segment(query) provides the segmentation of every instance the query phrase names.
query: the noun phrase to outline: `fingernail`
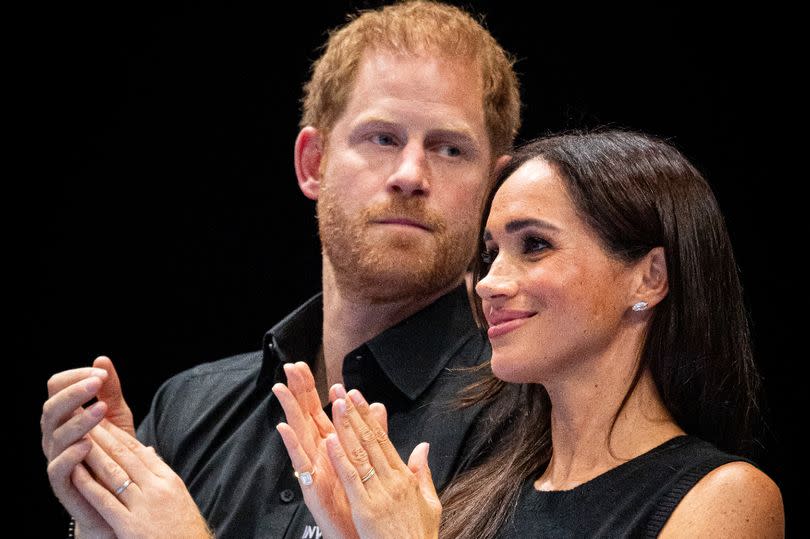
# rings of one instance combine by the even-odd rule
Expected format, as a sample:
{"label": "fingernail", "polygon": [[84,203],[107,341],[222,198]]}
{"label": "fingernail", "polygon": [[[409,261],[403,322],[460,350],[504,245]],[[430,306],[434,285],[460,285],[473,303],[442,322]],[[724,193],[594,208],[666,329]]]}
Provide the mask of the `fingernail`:
{"label": "fingernail", "polygon": [[346,408],[346,404],[344,399],[340,398],[335,400],[334,406],[338,411],[338,412],[342,414],[345,413]]}
{"label": "fingernail", "polygon": [[345,387],[341,384],[335,384],[335,391],[336,395],[340,398],[345,398],[346,396],[346,392]]}
{"label": "fingernail", "polygon": [[360,405],[364,403],[365,401],[360,392],[356,390],[350,390],[349,395],[352,400],[356,405]]}
{"label": "fingernail", "polygon": [[102,382],[100,378],[94,376],[84,381],[84,386],[85,390],[92,393],[96,392],[101,386]]}
{"label": "fingernail", "polygon": [[106,378],[108,374],[108,373],[105,369],[92,368],[90,372],[89,376],[93,376],[101,378]]}
{"label": "fingernail", "polygon": [[97,402],[87,408],[88,412],[95,418],[99,418],[103,417],[105,413],[104,406],[101,402]]}

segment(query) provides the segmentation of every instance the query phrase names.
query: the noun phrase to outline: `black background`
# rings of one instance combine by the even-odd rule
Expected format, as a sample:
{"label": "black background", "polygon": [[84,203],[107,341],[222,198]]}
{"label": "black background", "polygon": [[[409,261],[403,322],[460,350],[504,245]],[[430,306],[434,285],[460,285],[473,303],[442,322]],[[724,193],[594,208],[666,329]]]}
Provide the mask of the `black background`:
{"label": "black background", "polygon": [[[13,74],[7,84],[20,92],[9,104],[23,122],[11,130],[11,151],[24,165],[12,176],[6,202],[12,252],[8,294],[16,323],[11,328],[14,401],[8,410],[18,423],[10,443],[23,475],[18,484],[27,536],[62,536],[67,518],[49,491],[37,425],[50,374],[90,363],[95,355],[107,354],[116,362],[137,421],[142,418],[156,389],[167,377],[194,364],[257,348],[266,329],[320,287],[320,262],[313,203],[298,193],[292,162],[301,87],[328,29],[340,25],[349,11],[381,2],[335,2],[234,6],[164,2],[158,6],[93,3],[46,8],[21,18],[22,36],[12,50]],[[796,14],[751,12],[718,13],[661,7],[634,11],[576,5],[527,11],[526,2],[477,2],[462,4],[481,14],[499,42],[517,57],[524,107],[520,140],[561,129],[605,125],[634,128],[670,138],[708,176],[728,221],[750,309],[758,364],[764,377],[770,424],[762,466],[782,487],[790,527],[794,527],[797,482],[792,475],[802,381],[793,344],[800,337],[787,314],[803,276],[795,251],[801,250],[796,172],[791,172],[788,129],[801,107],[794,92],[794,36],[788,23]]]}

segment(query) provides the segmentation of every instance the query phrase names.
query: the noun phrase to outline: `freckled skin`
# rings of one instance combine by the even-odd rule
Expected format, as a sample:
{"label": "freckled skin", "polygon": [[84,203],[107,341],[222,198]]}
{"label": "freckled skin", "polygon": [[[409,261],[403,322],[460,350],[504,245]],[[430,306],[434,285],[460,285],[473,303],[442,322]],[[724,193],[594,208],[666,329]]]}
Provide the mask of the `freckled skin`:
{"label": "freckled skin", "polygon": [[[556,171],[543,161],[535,160],[522,165],[501,187],[494,198],[486,229],[493,237],[487,244],[487,249],[497,249],[498,255],[488,274],[477,286],[483,298],[485,311],[491,305],[536,312],[521,328],[493,341],[493,372],[505,381],[542,382],[550,376],[572,376],[592,358],[602,355],[618,344],[617,339],[622,339],[633,278],[633,267],[608,255],[599,243],[595,234],[577,214],[562,181],[557,176]],[[557,230],[530,228],[510,233],[505,230],[508,222],[527,218],[543,220],[553,225]],[[537,252],[525,253],[524,238],[528,235],[548,241],[551,245]],[[491,298],[486,296],[501,289],[504,293]]]}

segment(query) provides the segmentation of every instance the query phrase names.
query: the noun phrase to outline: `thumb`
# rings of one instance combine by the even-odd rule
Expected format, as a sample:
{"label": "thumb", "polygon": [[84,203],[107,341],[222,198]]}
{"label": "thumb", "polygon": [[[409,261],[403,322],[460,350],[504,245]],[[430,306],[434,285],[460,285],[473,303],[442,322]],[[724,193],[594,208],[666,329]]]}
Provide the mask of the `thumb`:
{"label": "thumb", "polygon": [[130,409],[123,397],[120,380],[111,359],[105,356],[101,356],[96,358],[93,364],[94,367],[103,369],[108,372],[108,377],[100,389],[97,396],[99,400],[104,401],[108,407],[106,418],[120,428],[134,436],[134,420]]}
{"label": "thumb", "polygon": [[431,473],[428,462],[429,443],[423,441],[414,449],[409,458],[408,463],[408,467],[417,477],[422,495],[426,500],[438,502],[438,496],[433,482]]}

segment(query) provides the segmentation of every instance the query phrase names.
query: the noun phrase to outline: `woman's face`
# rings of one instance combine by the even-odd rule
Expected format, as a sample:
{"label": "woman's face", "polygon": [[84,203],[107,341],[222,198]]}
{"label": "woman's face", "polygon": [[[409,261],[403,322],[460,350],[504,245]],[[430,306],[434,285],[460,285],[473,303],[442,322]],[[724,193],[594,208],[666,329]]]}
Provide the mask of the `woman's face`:
{"label": "woman's face", "polygon": [[523,165],[504,182],[495,195],[484,234],[486,248],[485,261],[491,263],[488,271],[476,287],[489,325],[488,331],[493,350],[492,369],[497,378],[511,382],[547,383],[563,377],[583,376],[620,350],[625,335],[625,319],[634,300],[632,294],[637,279],[631,266],[608,255],[593,232],[577,214],[563,182],[552,167],[539,158]]}

